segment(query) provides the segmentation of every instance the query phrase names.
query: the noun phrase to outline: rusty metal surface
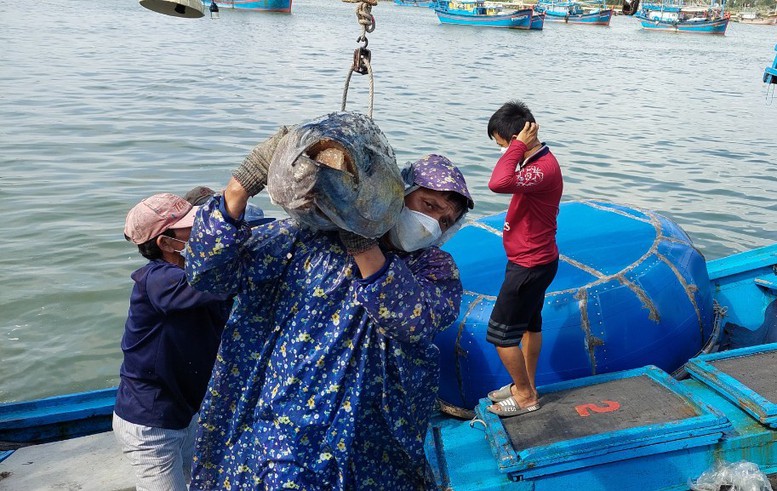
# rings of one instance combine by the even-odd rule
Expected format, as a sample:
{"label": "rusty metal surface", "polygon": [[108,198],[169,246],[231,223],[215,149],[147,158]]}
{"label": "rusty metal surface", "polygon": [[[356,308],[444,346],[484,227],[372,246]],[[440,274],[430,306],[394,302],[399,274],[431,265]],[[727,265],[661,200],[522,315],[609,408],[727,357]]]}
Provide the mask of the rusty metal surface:
{"label": "rusty metal surface", "polygon": [[777,377],[775,377],[775,367],[777,367],[777,351],[764,352],[747,356],[708,361],[713,367],[737,380],[764,398],[772,402],[777,402]]}
{"label": "rusty metal surface", "polygon": [[[548,445],[557,442],[615,431],[670,422],[697,416],[696,410],[679,396],[645,376],[639,376],[542,395],[540,411],[501,420],[517,452],[526,448]],[[618,411],[606,411],[613,403],[618,403]],[[582,417],[581,411],[587,413],[587,417]]]}

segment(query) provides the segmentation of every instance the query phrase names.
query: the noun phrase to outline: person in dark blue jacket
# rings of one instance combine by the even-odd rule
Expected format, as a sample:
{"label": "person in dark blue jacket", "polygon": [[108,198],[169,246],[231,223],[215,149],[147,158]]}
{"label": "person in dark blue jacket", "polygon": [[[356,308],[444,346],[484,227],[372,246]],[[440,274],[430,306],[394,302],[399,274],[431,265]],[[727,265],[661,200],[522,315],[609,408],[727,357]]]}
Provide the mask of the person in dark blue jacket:
{"label": "person in dark blue jacket", "polygon": [[113,419],[114,433],[135,471],[137,490],[186,491],[190,473],[198,411],[206,390],[224,327],[231,309],[229,296],[201,292],[188,285],[183,268],[185,263],[183,254],[197,208],[179,196],[165,193],[146,198],[130,210],[126,219],[125,238],[137,245],[139,253],[150,261],[131,275],[135,283],[131,294],[129,311],[121,346],[124,355]]}

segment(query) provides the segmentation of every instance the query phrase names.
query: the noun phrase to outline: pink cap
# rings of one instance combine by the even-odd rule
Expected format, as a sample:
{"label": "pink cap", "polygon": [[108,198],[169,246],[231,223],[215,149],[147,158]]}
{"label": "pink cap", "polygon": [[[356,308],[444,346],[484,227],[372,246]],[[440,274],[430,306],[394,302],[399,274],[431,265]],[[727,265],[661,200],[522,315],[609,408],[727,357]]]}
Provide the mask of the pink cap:
{"label": "pink cap", "polygon": [[140,245],[158,236],[169,229],[180,229],[192,227],[196,212],[199,207],[194,207],[184,199],[171,193],[161,193],[144,199],[130,210],[126,219],[124,233],[133,243]]}

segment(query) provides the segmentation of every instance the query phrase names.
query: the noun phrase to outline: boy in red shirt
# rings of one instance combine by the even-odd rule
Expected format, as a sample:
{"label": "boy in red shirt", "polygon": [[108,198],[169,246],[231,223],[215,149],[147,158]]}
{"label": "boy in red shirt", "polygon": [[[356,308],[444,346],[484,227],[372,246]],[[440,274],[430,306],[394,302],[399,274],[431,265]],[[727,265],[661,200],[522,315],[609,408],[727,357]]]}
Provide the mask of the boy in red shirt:
{"label": "boy in red shirt", "polygon": [[559,255],[556,243],[557,217],[563,188],[562,174],[558,162],[548,148],[537,137],[539,127],[527,106],[520,101],[512,101],[505,104],[493,114],[488,123],[488,134],[503,150],[503,155],[495,165],[488,187],[495,193],[512,194],[503,229],[503,242],[508,260],[505,278],[490,318],[487,333],[487,341],[495,345],[500,359],[514,382],[491,392],[487,396],[495,403],[487,409],[503,418],[538,410],[540,406],[535,384],[536,369],[542,343],[541,316],[545,293],[557,272]]}

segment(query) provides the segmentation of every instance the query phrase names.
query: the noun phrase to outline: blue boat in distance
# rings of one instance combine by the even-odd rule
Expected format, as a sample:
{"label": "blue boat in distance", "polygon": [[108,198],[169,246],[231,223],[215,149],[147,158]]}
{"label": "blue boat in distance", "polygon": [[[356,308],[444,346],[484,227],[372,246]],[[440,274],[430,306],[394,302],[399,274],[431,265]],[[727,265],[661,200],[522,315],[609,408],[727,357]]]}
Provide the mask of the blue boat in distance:
{"label": "blue boat in distance", "polygon": [[636,12],[632,15],[640,20],[643,29],[654,31],[662,31],[724,35],[730,19],[730,13],[725,11],[725,0],[712,0],[708,6],[687,5],[682,2],[672,0],[659,3],[644,3],[641,8],[635,7]]}
{"label": "blue boat in distance", "polygon": [[[226,8],[230,9],[259,11],[291,13],[292,0],[216,0],[215,3],[222,9]],[[212,0],[203,0],[204,7],[210,7]]]}
{"label": "blue boat in distance", "polygon": [[535,11],[532,16],[531,26],[530,29],[533,30],[542,30],[544,26],[544,22],[546,18],[546,14],[543,12],[537,12]]}
{"label": "blue boat in distance", "polygon": [[571,24],[598,25],[609,26],[614,10],[609,8],[603,3],[588,7],[583,3],[575,1],[540,0],[534,8],[539,12],[545,12],[548,22],[561,22]]}
{"label": "blue boat in distance", "polygon": [[436,4],[436,0],[394,0],[394,4],[399,6],[422,7],[429,8],[433,8]]}
{"label": "blue boat in distance", "polygon": [[484,0],[464,1],[446,1],[442,0],[437,2],[435,9],[436,14],[442,24],[466,25],[473,26],[507,28],[527,30],[532,29],[532,25],[538,25],[533,29],[541,29],[544,18],[537,18],[535,23],[533,18],[534,12],[532,8],[528,8],[512,11],[506,11],[500,6],[486,6]]}
{"label": "blue boat in distance", "polygon": [[[766,67],[763,78],[764,82],[768,84],[777,84],[777,56],[775,56],[774,64],[770,67]],[[777,51],[777,45],[775,45],[775,51]]]}

